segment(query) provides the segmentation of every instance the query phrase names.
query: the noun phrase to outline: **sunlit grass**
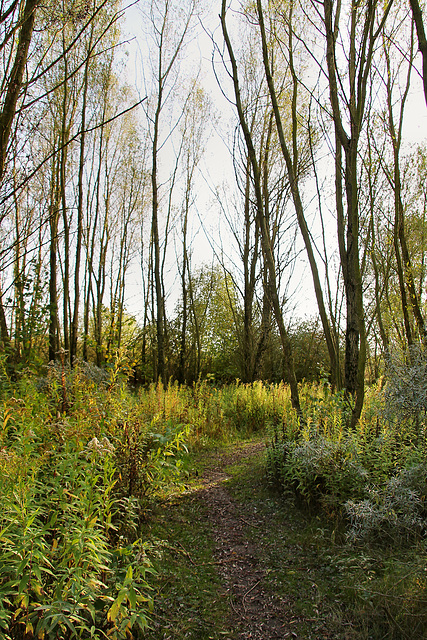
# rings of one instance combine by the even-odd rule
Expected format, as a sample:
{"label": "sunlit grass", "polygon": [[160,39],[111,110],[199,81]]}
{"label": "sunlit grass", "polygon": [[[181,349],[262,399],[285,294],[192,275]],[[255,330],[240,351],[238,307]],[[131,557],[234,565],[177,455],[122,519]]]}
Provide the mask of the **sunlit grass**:
{"label": "sunlit grass", "polygon": [[[74,588],[76,613],[71,622],[82,629],[90,623],[90,608],[101,593],[113,598],[115,572],[123,585],[136,548],[131,546],[165,538],[169,546],[153,556],[157,577],[147,573],[136,586],[147,600],[157,593],[158,610],[153,619],[156,626],[169,611],[173,625],[178,625],[180,591],[185,591],[193,609],[181,623],[182,637],[201,637],[209,599],[214,599],[220,587],[209,563],[206,567],[204,597],[194,599],[191,591],[199,589],[191,576],[191,561],[180,555],[178,543],[194,548],[195,562],[210,563],[211,548],[199,544],[199,538],[209,535],[208,530],[189,523],[191,497],[175,503],[177,519],[169,524],[154,516],[158,505],[188,488],[195,464],[202,466],[207,451],[246,439],[263,439],[269,444],[266,466],[259,466],[258,487],[264,484],[264,472],[282,493],[303,506],[310,523],[298,545],[318,545],[318,561],[324,566],[326,591],[329,577],[357,623],[356,637],[418,637],[424,621],[426,584],[424,567],[427,493],[425,418],[384,412],[384,395],[379,387],[368,388],[363,412],[356,429],[348,429],[350,407],[342,393],[333,393],[325,383],[300,385],[304,421],[292,410],[288,386],[239,382],[218,388],[204,380],[189,386],[153,384],[137,391],[129,389],[119,366],[111,375],[80,365],[71,370],[51,367],[43,379],[25,377],[4,392],[0,403],[0,461],[3,559],[0,581],[3,596],[0,620],[5,638],[15,639],[41,624],[40,606],[53,613],[59,596],[52,584],[63,585],[63,600],[70,599],[70,584],[65,580],[63,567],[76,571],[80,563],[64,532],[67,527],[84,533],[85,565]],[[113,601],[106,599],[103,616],[95,610],[95,634],[132,618],[132,601],[127,599],[122,613],[114,609],[114,621],[107,615]],[[62,502],[64,507],[72,505],[75,520],[48,525],[48,514]],[[20,560],[10,551],[9,530],[25,541]],[[247,502],[253,489],[250,479],[240,475],[238,497]],[[74,637],[64,618],[59,618],[51,633]],[[270,579],[292,582],[292,573],[280,573],[279,566]],[[94,539],[104,555],[96,560],[89,551]],[[18,572],[26,572],[21,560],[27,557],[28,582],[17,581]],[[327,613],[346,623],[340,607]],[[27,523],[11,516],[26,508]],[[81,469],[73,481],[67,469]],[[44,582],[32,572],[40,565]],[[61,563],[51,548],[62,549]],[[268,506],[270,500],[264,486],[261,493]],[[286,512],[280,500],[273,508]],[[23,526],[30,534],[26,537],[19,533]],[[93,585],[90,593],[83,590],[85,584]],[[105,593],[97,581],[107,584]],[[88,482],[96,474],[95,484]]]}

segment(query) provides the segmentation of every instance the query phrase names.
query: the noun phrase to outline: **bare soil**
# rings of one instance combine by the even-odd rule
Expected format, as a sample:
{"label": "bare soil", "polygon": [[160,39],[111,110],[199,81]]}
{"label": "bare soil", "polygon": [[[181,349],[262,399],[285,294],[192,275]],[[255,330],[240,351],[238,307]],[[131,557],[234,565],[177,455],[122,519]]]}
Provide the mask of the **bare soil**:
{"label": "bare soil", "polygon": [[231,478],[225,471],[228,466],[260,453],[265,446],[261,443],[251,443],[228,454],[219,456],[210,460],[204,471],[201,479],[203,487],[198,493],[197,499],[203,501],[206,513],[213,527],[215,542],[215,555],[219,572],[223,582],[225,593],[229,600],[233,616],[230,624],[239,640],[271,640],[297,637],[293,626],[296,620],[292,613],[292,601],[281,597],[274,596],[265,590],[263,583],[269,569],[264,565],[261,543],[250,533],[268,527],[268,522],[258,513],[245,509],[243,513],[227,489],[227,481]]}

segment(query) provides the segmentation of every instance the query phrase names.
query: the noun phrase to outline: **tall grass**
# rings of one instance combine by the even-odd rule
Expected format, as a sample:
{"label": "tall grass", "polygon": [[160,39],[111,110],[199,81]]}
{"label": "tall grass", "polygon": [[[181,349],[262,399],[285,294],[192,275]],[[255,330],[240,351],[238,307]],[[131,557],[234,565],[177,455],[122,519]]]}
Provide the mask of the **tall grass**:
{"label": "tall grass", "polygon": [[146,543],[140,526],[148,500],[160,495],[178,480],[186,430],[181,424],[169,424],[165,416],[146,420],[138,400],[117,377],[106,377],[100,372],[79,365],[71,370],[51,366],[44,379],[24,379],[1,397],[0,429],[0,636],[8,640],[39,638],[108,638],[122,640],[147,627],[152,606],[153,572]]}
{"label": "tall grass", "polygon": [[[335,522],[344,544],[393,547],[411,544],[422,545],[427,527],[427,479],[425,424],[423,416],[392,414],[379,387],[368,390],[363,413],[356,430],[347,429],[350,407],[342,394],[332,393],[326,385],[307,384],[300,387],[303,422],[294,414],[287,385],[243,384],[238,381],[220,389],[203,380],[190,387],[156,384],[131,392],[126,385],[126,369],[119,359],[107,373],[82,363],[70,370],[62,365],[50,367],[43,379],[27,376],[15,384],[6,381],[0,401],[0,635],[7,640],[39,638],[109,638],[124,640],[130,632],[141,635],[149,622],[155,580],[143,528],[152,502],[170,493],[172,486],[179,490],[185,480],[186,450],[240,438],[264,436],[267,442],[266,477],[283,491],[292,491],[310,508]],[[410,615],[419,616],[425,599],[425,578],[414,558],[405,568],[390,560],[383,578],[375,577],[376,596],[359,570],[342,575],[343,588],[356,608],[370,610],[365,597],[387,611],[388,620],[403,626],[396,604],[404,599]],[[359,566],[360,555],[353,553],[354,560],[353,567]]]}

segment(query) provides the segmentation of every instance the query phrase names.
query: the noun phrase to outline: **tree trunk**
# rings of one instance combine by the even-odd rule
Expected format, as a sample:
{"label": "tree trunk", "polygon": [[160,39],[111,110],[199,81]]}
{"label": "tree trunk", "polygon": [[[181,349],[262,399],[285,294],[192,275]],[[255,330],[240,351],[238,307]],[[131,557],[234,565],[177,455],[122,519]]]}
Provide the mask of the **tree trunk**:
{"label": "tree trunk", "polygon": [[59,333],[58,310],[57,277],[57,258],[58,236],[59,208],[60,204],[59,173],[59,168],[56,161],[54,160],[52,171],[51,203],[49,220],[50,232],[50,255],[49,268],[50,272],[49,283],[49,362],[55,361],[59,348]]}
{"label": "tree trunk", "polygon": [[[292,30],[289,26],[289,62],[292,78],[293,93],[292,98],[292,122],[293,142],[292,157],[285,139],[283,124],[270,65],[261,0],[257,0],[257,7],[262,43],[264,67],[281,148],[287,169],[290,186],[299,227],[303,238],[312,275],[316,299],[329,355],[333,384],[337,384],[339,363],[338,355],[329,322],[324,302],[322,289],[309,230],[306,221],[298,181],[298,160],[297,137],[298,122],[297,109],[297,90],[298,82],[293,64],[292,37]],[[291,3],[289,21],[291,25],[292,15],[292,5]]]}
{"label": "tree trunk", "polygon": [[[348,135],[343,124],[338,86],[342,87],[344,83],[337,66],[335,49],[339,27],[341,4],[337,4],[335,15],[333,0],[324,0],[324,20],[326,40],[326,57],[330,99],[336,144],[335,156],[336,166],[336,197],[338,220],[338,235],[340,255],[345,288],[346,302],[345,377],[344,383],[347,395],[355,398],[350,426],[355,426],[361,414],[364,398],[364,378],[367,346],[359,250],[358,158],[358,147],[365,109],[369,75],[375,45],[387,18],[391,3],[386,6],[378,28],[374,30],[378,0],[371,0],[364,6],[352,0],[350,8],[348,67],[348,94],[344,103],[350,124],[350,131]],[[345,232],[342,178],[344,174],[344,183],[346,203],[346,219],[347,227]],[[360,32],[360,42],[356,42],[356,34]],[[342,151],[344,151],[344,166],[342,166]]]}
{"label": "tree trunk", "polygon": [[419,45],[419,49],[422,55],[422,68],[423,84],[425,100],[427,106],[427,40],[424,25],[421,7],[418,0],[409,0],[416,28]]}
{"label": "tree trunk", "polygon": [[232,67],[232,76],[237,109],[240,123],[244,136],[253,173],[256,202],[256,213],[261,235],[262,250],[264,259],[269,275],[269,288],[268,293],[277,323],[282,346],[285,369],[291,392],[291,402],[298,415],[302,416],[297,382],[294,367],[291,343],[285,326],[276,283],[276,272],[274,256],[272,250],[270,235],[264,214],[260,170],[253,143],[244,113],[242,104],[235,56],[228,33],[225,20],[226,8],[226,0],[222,0],[221,21],[223,34]]}
{"label": "tree trunk", "polygon": [[27,61],[28,52],[33,32],[35,20],[35,13],[36,9],[40,3],[40,0],[27,0],[25,4],[14,62],[10,76],[7,82],[7,89],[2,110],[0,114],[0,182],[3,177],[8,145],[12,128],[13,122],[15,118],[18,99],[22,88],[23,76]]}
{"label": "tree trunk", "polygon": [[86,123],[86,114],[87,98],[89,79],[89,67],[91,59],[91,53],[93,33],[93,27],[92,27],[85,66],[83,86],[80,146],[78,181],[77,225],[74,283],[74,307],[71,327],[70,344],[70,363],[72,366],[77,355],[78,330],[79,320],[80,288],[80,277],[81,255],[83,232],[83,211],[84,205],[83,182],[83,176],[85,159]]}

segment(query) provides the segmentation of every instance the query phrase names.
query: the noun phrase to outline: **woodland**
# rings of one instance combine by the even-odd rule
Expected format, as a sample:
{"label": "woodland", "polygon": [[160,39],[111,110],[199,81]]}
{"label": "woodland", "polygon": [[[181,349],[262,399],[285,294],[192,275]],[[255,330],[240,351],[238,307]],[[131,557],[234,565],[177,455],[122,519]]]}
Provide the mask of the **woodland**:
{"label": "woodland", "polygon": [[[0,467],[0,637],[9,640],[92,638],[340,638],[349,640],[427,638],[427,293],[427,144],[423,128],[427,114],[427,44],[424,5],[417,0],[133,0],[0,0]],[[226,563],[238,552],[220,545],[239,522],[247,524],[246,540],[260,568],[257,574],[245,564],[242,598],[223,584],[236,579]],[[220,518],[227,504],[229,529]],[[251,618],[248,602],[258,603]]]}

